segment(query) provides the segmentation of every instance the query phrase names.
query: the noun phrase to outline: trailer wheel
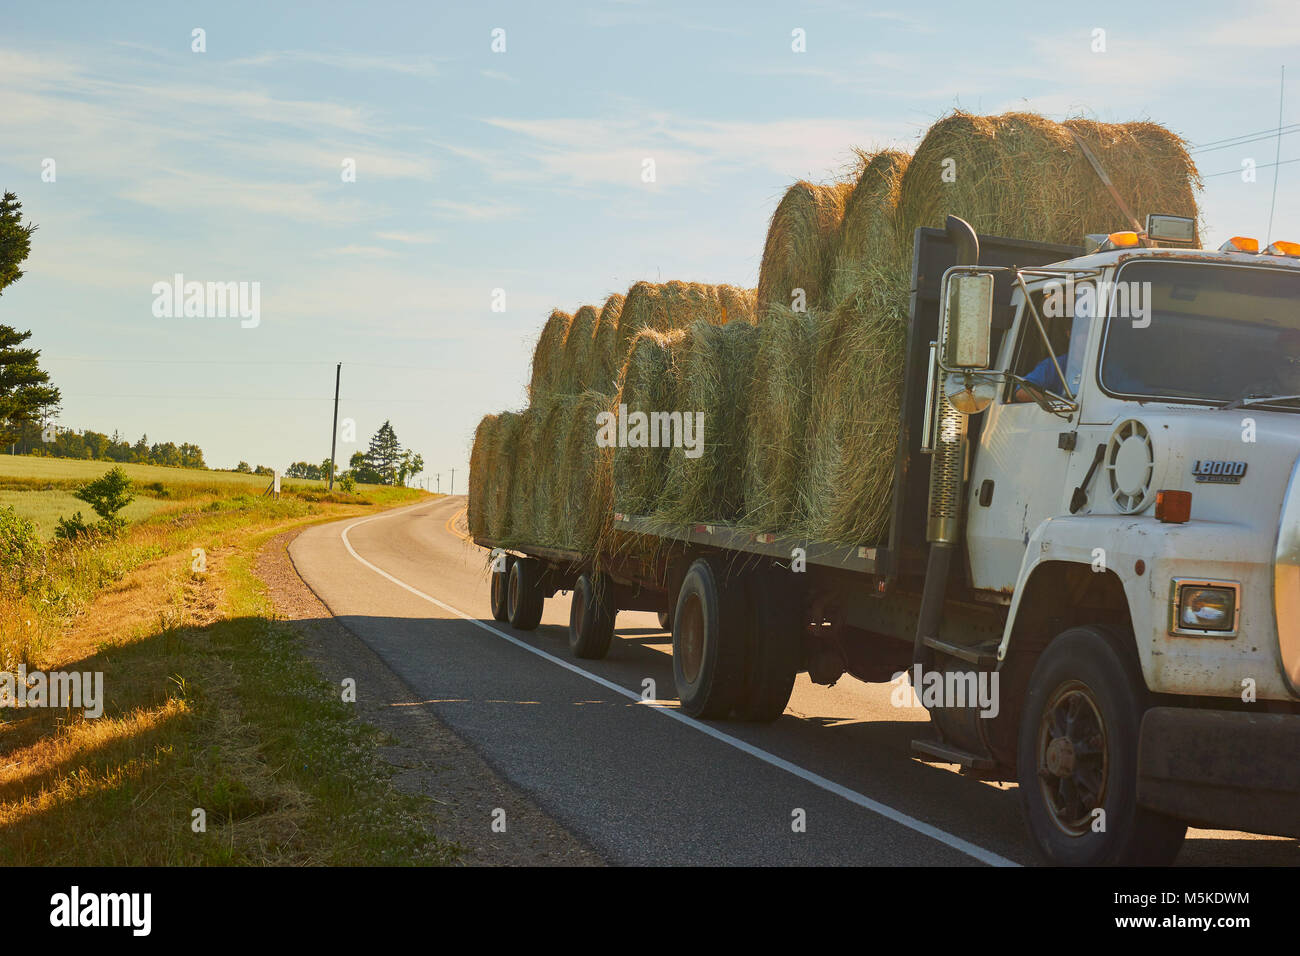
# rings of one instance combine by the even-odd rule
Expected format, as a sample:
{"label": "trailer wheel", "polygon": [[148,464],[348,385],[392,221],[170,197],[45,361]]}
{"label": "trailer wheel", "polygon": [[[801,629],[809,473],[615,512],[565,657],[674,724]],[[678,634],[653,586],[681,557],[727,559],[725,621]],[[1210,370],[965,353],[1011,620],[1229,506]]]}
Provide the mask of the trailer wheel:
{"label": "trailer wheel", "polygon": [[1018,757],[1019,787],[1031,835],[1049,862],[1065,865],[1168,865],[1176,857],[1185,836],[1186,824],[1137,806],[1138,730],[1149,697],[1134,659],[1118,641],[1095,627],[1075,627],[1062,632],[1044,651],[1031,675],[1020,727]]}
{"label": "trailer wheel", "polygon": [[613,637],[615,618],[618,610],[609,602],[609,595],[603,575],[590,576],[584,573],[578,579],[573,590],[569,626],[569,647],[576,657],[586,659],[601,659],[607,654]]}
{"label": "trailer wheel", "polygon": [[715,558],[700,558],[693,563],[685,576],[678,596],[672,632],[674,678],[682,710],[693,717],[720,718],[728,716],[739,697],[744,675],[745,634],[742,609],[743,589],[728,585]]}
{"label": "trailer wheel", "polygon": [[755,574],[748,582],[748,605],[750,609],[746,630],[748,638],[744,687],[736,711],[741,720],[771,722],[782,715],[788,703],[800,664],[801,632],[804,626],[798,606],[787,588],[767,575]]}
{"label": "trailer wheel", "polygon": [[661,631],[671,631],[672,627],[672,611],[668,610],[662,610],[658,612],[658,620]]}
{"label": "trailer wheel", "polygon": [[508,600],[508,577],[510,568],[516,559],[514,555],[506,554],[503,562],[504,570],[492,570],[490,577],[490,599],[492,615],[496,621],[505,622],[509,621]]}
{"label": "trailer wheel", "polygon": [[540,586],[543,569],[542,563],[536,558],[518,558],[511,564],[507,579],[507,614],[509,622],[514,628],[527,631],[535,629],[539,624],[543,613],[544,601]]}

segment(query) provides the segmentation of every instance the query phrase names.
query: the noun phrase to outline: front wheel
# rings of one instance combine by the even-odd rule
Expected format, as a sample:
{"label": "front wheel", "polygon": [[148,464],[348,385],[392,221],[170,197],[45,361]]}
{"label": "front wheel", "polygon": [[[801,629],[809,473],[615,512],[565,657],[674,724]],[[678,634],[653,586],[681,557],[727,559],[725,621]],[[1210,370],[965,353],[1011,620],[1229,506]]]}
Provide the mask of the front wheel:
{"label": "front wheel", "polygon": [[1115,639],[1095,627],[1075,627],[1062,632],[1043,652],[1031,675],[1020,727],[1017,765],[1020,792],[1030,832],[1043,855],[1052,863],[1077,866],[1106,865],[1168,865],[1177,856],[1186,832],[1186,824],[1137,806],[1138,743],[1141,720],[1148,696],[1132,654]]}

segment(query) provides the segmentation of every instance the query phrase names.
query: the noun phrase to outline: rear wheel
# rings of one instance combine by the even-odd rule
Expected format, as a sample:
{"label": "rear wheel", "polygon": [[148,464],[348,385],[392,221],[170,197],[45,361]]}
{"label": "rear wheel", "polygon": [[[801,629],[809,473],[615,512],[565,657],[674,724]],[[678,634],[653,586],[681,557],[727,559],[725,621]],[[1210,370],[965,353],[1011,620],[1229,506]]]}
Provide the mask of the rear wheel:
{"label": "rear wheel", "polygon": [[617,610],[609,601],[609,594],[603,575],[589,575],[584,573],[579,577],[572,594],[569,630],[569,645],[572,652],[577,658],[600,659],[606,655],[611,643]]}
{"label": "rear wheel", "polygon": [[533,558],[517,558],[512,563],[507,576],[507,616],[512,627],[521,630],[534,630],[540,622],[544,606],[544,598],[540,587],[543,568],[541,562]]}
{"label": "rear wheel", "polygon": [[1115,639],[1094,627],[1075,627],[1060,634],[1043,653],[1031,674],[1020,730],[1018,756],[1019,787],[1031,835],[1050,862],[1066,865],[1168,865],[1176,857],[1186,833],[1186,824],[1137,806],[1138,735],[1148,696],[1132,654]]}
{"label": "rear wheel", "polygon": [[658,612],[658,620],[661,631],[670,631],[672,626],[672,612],[669,610],[662,610]]}
{"label": "rear wheel", "polygon": [[490,598],[492,615],[494,619],[500,622],[505,622],[509,621],[508,600],[508,577],[510,568],[516,558],[512,555],[505,554],[500,560],[502,570],[493,569],[490,576]]}
{"label": "rear wheel", "polygon": [[728,586],[718,561],[713,558],[700,558],[692,564],[684,579],[678,596],[672,631],[674,680],[683,711],[694,717],[719,718],[728,716],[739,697],[744,677],[745,631],[741,608],[742,588]]}
{"label": "rear wheel", "polygon": [[799,607],[783,584],[762,574],[756,574],[749,579],[746,621],[747,643],[744,686],[736,711],[740,719],[769,723],[782,715],[788,703],[800,662],[801,632],[804,626]]}

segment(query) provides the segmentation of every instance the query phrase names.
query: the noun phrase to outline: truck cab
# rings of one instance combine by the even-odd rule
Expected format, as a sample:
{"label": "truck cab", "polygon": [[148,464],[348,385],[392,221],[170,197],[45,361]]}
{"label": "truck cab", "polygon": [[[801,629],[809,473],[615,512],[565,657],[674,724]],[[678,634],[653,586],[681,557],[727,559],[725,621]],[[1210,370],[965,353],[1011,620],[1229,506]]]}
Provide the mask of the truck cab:
{"label": "truck cab", "polygon": [[[1251,240],[1235,238],[1216,251],[1147,247],[1127,232],[1106,238],[1089,254],[1040,268],[1016,270],[1010,306],[1014,319],[984,369],[946,367],[948,395],[981,396],[969,421],[962,546],[971,591],[977,600],[1008,609],[997,655],[1000,669],[1027,682],[1017,752],[1031,827],[1049,857],[1064,862],[1137,862],[1081,848],[1104,843],[1104,790],[1135,782],[1140,821],[1121,824],[1171,836],[1170,820],[1291,835],[1300,821],[1300,413],[1300,245],[1278,242],[1261,253]],[[1106,750],[1105,734],[1135,734],[1134,747]],[[1110,654],[1109,673],[1087,665]],[[1071,654],[1052,650],[1063,639]]]}

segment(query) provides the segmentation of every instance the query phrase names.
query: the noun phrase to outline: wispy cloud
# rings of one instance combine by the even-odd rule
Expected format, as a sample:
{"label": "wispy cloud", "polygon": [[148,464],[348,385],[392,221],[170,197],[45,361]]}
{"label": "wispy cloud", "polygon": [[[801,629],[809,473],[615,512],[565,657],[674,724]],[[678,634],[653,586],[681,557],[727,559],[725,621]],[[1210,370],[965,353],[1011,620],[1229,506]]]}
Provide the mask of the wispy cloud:
{"label": "wispy cloud", "polygon": [[408,76],[427,78],[439,75],[439,65],[431,58],[414,59],[388,55],[382,56],[363,55],[349,52],[328,52],[304,50],[281,50],[266,52],[229,61],[230,66],[263,66],[287,64],[308,64],[361,72],[390,72]]}

